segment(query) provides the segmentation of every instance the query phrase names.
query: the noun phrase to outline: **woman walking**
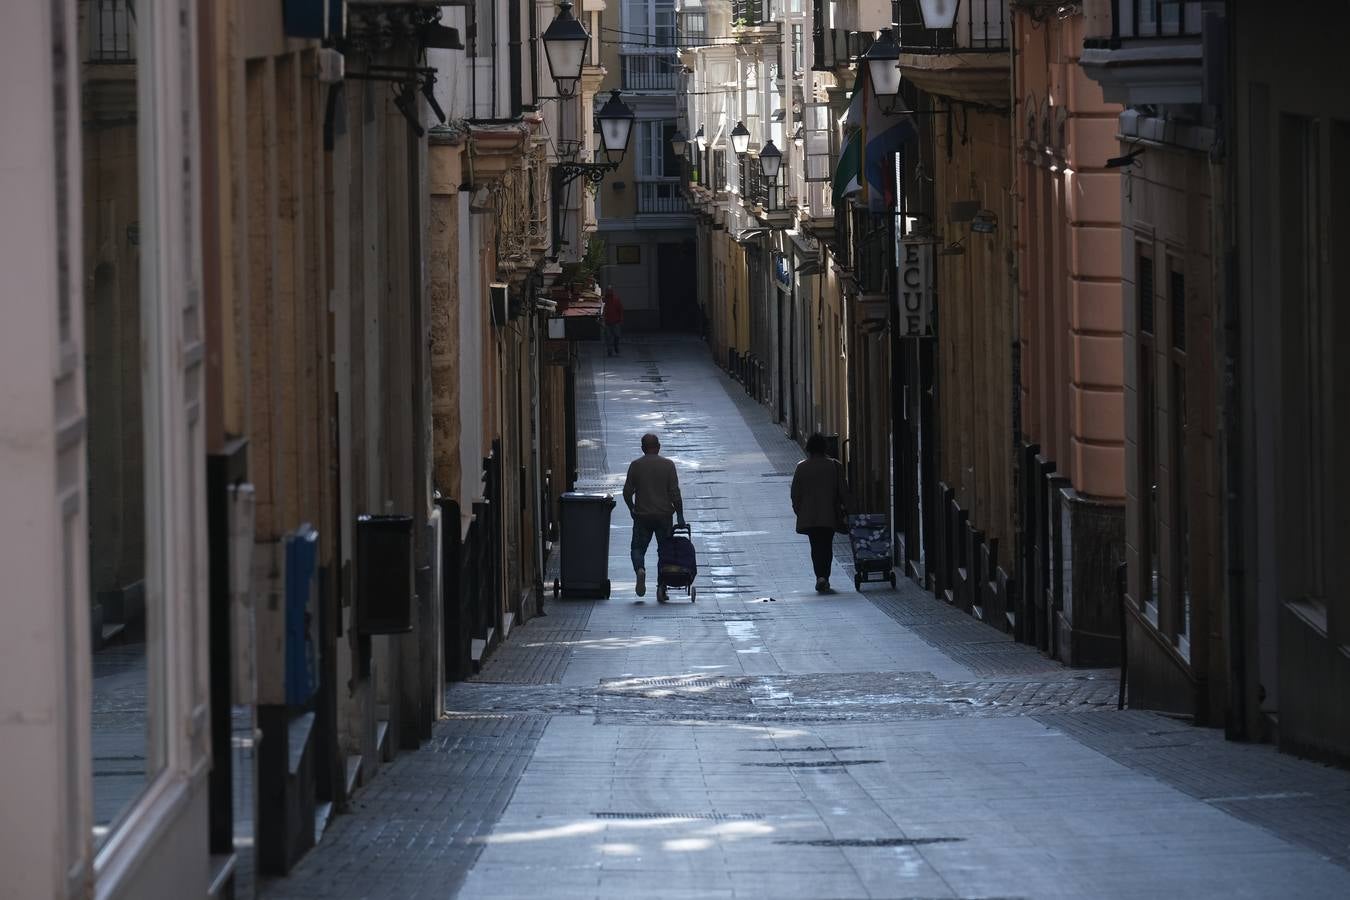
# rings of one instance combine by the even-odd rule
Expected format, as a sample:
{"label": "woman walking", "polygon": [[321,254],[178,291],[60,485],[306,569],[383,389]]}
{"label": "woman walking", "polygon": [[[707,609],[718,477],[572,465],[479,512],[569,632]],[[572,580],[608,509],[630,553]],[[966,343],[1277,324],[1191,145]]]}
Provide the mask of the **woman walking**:
{"label": "woman walking", "polygon": [[839,461],[826,455],[827,445],[823,434],[813,433],[806,443],[807,458],[797,465],[791,485],[791,500],[796,519],[796,531],[809,537],[817,593],[833,593],[829,583],[832,561],[832,545],[834,533],[845,531],[845,488],[843,468]]}

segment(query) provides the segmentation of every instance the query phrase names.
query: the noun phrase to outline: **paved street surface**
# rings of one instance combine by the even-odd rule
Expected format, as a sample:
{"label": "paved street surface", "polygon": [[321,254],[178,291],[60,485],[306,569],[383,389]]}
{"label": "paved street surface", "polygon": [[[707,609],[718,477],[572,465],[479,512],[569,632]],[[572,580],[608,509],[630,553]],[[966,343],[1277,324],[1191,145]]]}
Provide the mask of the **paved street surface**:
{"label": "paved street surface", "polygon": [[618,491],[643,431],[656,431],[677,463],[700,557],[697,604],[675,591],[668,605],[635,598],[628,552],[630,521],[619,503],[609,546],[613,596],[607,601],[550,602],[547,616],[515,630],[474,680],[448,689],[449,716],[429,745],[386,766],[289,877],[265,885],[270,898],[855,898],[1350,897],[1350,773],[1279,755],[1268,747],[1227,744],[1220,734],[1152,713],[1115,710],[1115,672],[1066,670],[902,582],[898,591],[877,583],[855,593],[841,538],[833,597],[815,594],[806,538],[794,534],[786,490],[799,452],[692,339],[629,340],[618,360],[590,354],[578,388],[584,488]]}

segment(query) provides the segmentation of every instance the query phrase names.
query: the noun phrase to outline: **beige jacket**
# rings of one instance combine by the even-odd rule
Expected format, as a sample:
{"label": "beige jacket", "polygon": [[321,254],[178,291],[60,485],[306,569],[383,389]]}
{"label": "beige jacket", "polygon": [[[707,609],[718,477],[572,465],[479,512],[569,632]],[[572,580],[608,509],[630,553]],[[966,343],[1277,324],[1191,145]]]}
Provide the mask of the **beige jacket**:
{"label": "beige jacket", "polygon": [[791,499],[793,511],[796,515],[796,532],[805,534],[809,528],[827,528],[836,529],[844,525],[843,514],[846,501],[843,467],[839,461],[825,456],[811,456],[799,463],[795,470],[791,485]]}

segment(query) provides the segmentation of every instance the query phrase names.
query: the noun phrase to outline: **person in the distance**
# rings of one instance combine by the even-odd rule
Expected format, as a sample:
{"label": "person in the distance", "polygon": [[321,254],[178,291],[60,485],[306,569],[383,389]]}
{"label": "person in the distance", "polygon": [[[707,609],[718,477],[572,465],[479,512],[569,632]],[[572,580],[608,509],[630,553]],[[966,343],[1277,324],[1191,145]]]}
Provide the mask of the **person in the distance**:
{"label": "person in the distance", "polygon": [[823,435],[814,432],[804,446],[809,456],[797,465],[792,479],[790,492],[792,508],[796,517],[796,531],[809,537],[811,557],[816,579],[816,590],[820,593],[833,593],[829,581],[833,558],[831,549],[835,532],[845,533],[845,482],[842,463],[827,455],[827,444]]}

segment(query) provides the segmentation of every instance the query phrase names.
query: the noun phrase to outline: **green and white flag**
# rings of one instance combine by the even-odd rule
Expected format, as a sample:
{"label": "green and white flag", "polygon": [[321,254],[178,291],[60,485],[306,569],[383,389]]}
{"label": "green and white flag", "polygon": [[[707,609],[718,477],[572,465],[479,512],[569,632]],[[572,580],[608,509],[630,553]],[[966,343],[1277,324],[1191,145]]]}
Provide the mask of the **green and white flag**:
{"label": "green and white flag", "polygon": [[842,146],[833,179],[833,206],[839,207],[844,199],[863,190],[862,172],[863,166],[863,111],[865,78],[860,78],[855,86],[848,109],[840,121],[843,132]]}

